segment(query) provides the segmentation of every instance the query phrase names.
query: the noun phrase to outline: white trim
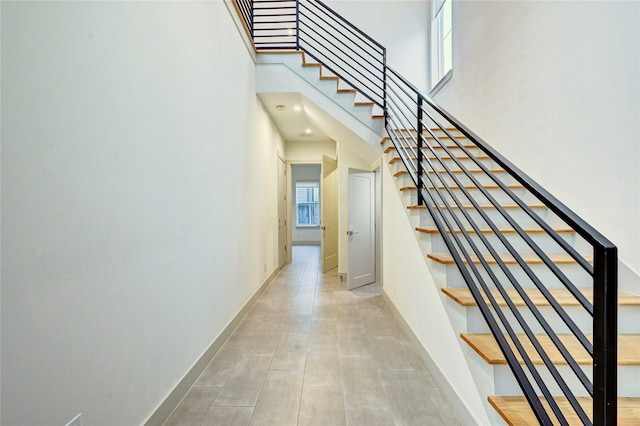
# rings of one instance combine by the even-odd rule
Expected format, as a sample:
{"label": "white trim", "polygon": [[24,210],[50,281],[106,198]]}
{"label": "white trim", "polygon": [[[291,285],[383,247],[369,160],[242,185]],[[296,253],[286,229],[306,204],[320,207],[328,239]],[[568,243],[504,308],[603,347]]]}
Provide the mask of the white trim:
{"label": "white trim", "polygon": [[453,70],[454,69],[452,69],[447,72],[431,90],[429,94],[431,98],[432,97],[452,78]]}

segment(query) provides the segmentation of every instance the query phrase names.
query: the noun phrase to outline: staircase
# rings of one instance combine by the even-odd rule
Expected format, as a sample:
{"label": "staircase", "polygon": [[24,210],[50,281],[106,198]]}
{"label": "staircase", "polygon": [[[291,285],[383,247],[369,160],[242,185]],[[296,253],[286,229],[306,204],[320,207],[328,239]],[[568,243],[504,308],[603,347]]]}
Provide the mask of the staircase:
{"label": "staircase", "polygon": [[[389,137],[385,137],[382,142],[387,161],[396,180],[396,186],[403,194],[403,200],[419,241],[432,268],[444,268],[441,292],[448,300],[452,316],[464,315],[464,326],[459,330],[460,338],[468,347],[467,356],[475,361],[469,365],[475,366],[474,377],[478,383],[487,377],[491,377],[489,386],[494,393],[487,395],[487,401],[505,422],[510,425],[535,424],[540,423],[511,373],[504,355],[481,314],[471,291],[465,284],[426,206],[417,204],[417,191]],[[637,319],[640,312],[640,296],[619,291],[617,297],[619,320],[618,351],[619,393],[626,396],[617,398],[618,424],[638,424],[640,420],[640,402],[638,385],[640,381],[640,328]],[[592,303],[592,288],[576,266],[576,261],[566,255],[553,253],[553,243],[538,225],[515,204],[510,204],[506,198],[500,206],[510,214],[537,245],[547,251],[555,264],[584,285],[578,291]],[[482,297],[487,305],[493,302],[503,310],[511,303],[525,316],[528,299],[555,330],[566,331],[567,327],[557,315],[543,292],[533,286],[523,288],[523,296],[513,287],[505,288],[506,297],[495,287]],[[488,204],[480,207],[498,228],[498,232],[507,237],[531,269],[545,265],[518,236],[518,232],[496,211],[495,206]],[[564,287],[548,287],[550,295],[582,330],[592,330],[592,320],[573,294]],[[533,318],[527,318],[527,323],[552,363],[564,377],[570,375],[567,361]],[[590,377],[593,359],[572,333],[558,332],[557,336],[582,371]],[[576,415],[571,405],[558,389],[554,389],[554,399],[568,424],[583,424],[582,420]],[[593,418],[592,399],[578,383],[572,383],[571,388],[578,402],[589,418]],[[519,330],[517,336],[536,368],[544,367],[544,361],[526,335]],[[574,229],[556,223],[553,229],[569,243],[575,246],[579,239]],[[553,214],[543,203],[531,202],[526,205],[539,216],[554,224]],[[487,237],[494,246],[498,244],[497,238],[489,227],[482,227],[478,230]],[[497,169],[487,156],[479,156],[494,174],[504,174],[505,170]],[[517,264],[512,255],[501,255],[501,261],[510,266]],[[456,135],[456,139],[473,151],[473,146],[466,138]],[[459,153],[452,156],[442,156],[451,163],[453,156],[462,161],[469,159]],[[481,180],[482,186],[491,191],[499,189],[487,181]],[[487,263],[495,267],[497,260],[485,253]],[[522,185],[507,183],[512,190],[523,191]],[[473,264],[481,264],[477,256],[472,258]],[[475,235],[475,229],[466,229],[467,234]],[[550,375],[543,378],[548,383],[554,380]],[[512,341],[505,336],[513,350],[517,354]],[[551,411],[547,402],[541,402],[545,409]],[[524,364],[523,358],[517,355],[519,364]],[[547,276],[545,282],[553,281],[553,276]],[[526,282],[526,277],[520,277],[519,283]],[[454,229],[454,233],[461,234],[461,229]],[[479,171],[471,169],[474,174],[480,175]],[[450,189],[460,189],[450,184]],[[471,206],[462,206],[469,211]],[[592,342],[592,335],[586,337]]]}
{"label": "staircase", "polygon": [[258,54],[258,63],[276,63],[287,61],[296,74],[325,93],[372,131],[382,134],[381,123],[386,132],[380,143],[429,268],[437,279],[447,311],[463,345],[474,381],[499,419],[509,424],[640,424],[640,296],[617,291],[617,250],[609,241],[434,102],[422,94],[386,63],[386,50],[320,1],[262,1],[236,0],[235,5]]}

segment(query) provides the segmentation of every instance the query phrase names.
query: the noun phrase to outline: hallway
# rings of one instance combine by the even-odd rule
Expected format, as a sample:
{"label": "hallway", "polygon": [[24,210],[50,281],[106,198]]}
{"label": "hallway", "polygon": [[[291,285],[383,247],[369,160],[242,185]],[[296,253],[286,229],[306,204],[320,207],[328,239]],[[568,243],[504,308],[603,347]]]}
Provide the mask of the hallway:
{"label": "hallway", "polygon": [[281,270],[167,421],[165,425],[374,425],[460,425],[458,420],[431,377],[410,340],[405,336],[380,295],[380,286],[372,285],[351,291],[338,279],[337,268],[323,275],[320,270],[320,246],[293,246],[293,263]]}

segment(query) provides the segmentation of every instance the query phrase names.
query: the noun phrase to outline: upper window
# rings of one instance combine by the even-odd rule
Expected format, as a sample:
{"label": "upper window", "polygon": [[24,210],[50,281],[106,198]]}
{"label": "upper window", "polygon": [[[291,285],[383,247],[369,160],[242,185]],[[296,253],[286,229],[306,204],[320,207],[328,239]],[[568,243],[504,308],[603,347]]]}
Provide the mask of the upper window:
{"label": "upper window", "polygon": [[312,182],[296,182],[297,226],[319,226],[319,182],[314,181]]}
{"label": "upper window", "polygon": [[438,89],[450,78],[452,69],[452,0],[432,0],[432,7],[431,40],[431,82],[432,92]]}

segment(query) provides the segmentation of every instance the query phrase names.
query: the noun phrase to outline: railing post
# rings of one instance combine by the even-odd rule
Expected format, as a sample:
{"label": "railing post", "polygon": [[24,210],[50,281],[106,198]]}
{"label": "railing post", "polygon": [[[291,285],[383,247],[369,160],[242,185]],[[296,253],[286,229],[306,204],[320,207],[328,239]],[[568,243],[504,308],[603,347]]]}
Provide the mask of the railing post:
{"label": "railing post", "polygon": [[387,77],[386,54],[386,48],[383,48],[383,104],[383,112],[385,123],[385,128],[387,128],[387,119],[388,115],[387,110]]}
{"label": "railing post", "polygon": [[417,124],[416,128],[417,132],[417,183],[418,205],[424,205],[424,197],[422,193],[422,190],[424,186],[423,179],[423,128],[422,121],[423,115],[422,111],[423,107],[422,97],[418,93],[417,100]]}
{"label": "railing post", "polygon": [[250,5],[250,26],[251,38],[253,42],[255,38],[254,30],[255,26],[254,9],[254,2],[255,1],[251,0],[249,1]]}
{"label": "railing post", "polygon": [[299,21],[300,17],[299,8],[299,0],[296,0],[296,16],[295,21],[296,29],[295,27],[296,46],[296,50],[300,50],[299,39]]}
{"label": "railing post", "polygon": [[594,287],[593,348],[594,352],[593,359],[593,425],[617,425],[617,247],[594,246]]}

